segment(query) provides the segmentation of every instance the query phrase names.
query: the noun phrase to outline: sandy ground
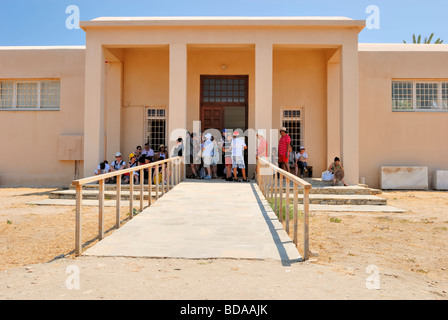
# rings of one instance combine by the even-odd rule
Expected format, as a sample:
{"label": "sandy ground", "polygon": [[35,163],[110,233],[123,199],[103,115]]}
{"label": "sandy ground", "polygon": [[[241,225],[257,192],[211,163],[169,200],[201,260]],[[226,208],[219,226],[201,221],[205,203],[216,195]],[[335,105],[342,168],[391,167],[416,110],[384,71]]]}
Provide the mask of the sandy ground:
{"label": "sandy ground", "polygon": [[[309,262],[286,265],[276,261],[238,260],[225,259],[221,260],[153,259],[73,257],[75,211],[73,207],[64,206],[56,207],[28,205],[28,201],[46,199],[53,189],[35,188],[0,188],[0,299],[448,299],[448,192],[385,192],[381,196],[388,198],[388,204],[409,210],[405,213],[330,213],[320,212],[310,216],[310,247],[315,254]],[[96,243],[98,216],[96,207],[83,207],[83,240],[90,246]],[[106,230],[113,228],[115,221],[115,208],[106,208]],[[128,209],[123,207],[122,218],[126,223]]]}

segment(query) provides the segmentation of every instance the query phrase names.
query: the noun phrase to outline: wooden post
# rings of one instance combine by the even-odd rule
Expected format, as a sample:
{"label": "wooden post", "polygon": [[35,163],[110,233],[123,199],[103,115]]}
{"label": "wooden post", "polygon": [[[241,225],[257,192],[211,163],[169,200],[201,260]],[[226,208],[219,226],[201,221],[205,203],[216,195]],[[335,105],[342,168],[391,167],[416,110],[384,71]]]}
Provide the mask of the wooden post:
{"label": "wooden post", "polygon": [[180,160],[179,157],[176,161],[176,164],[174,168],[175,168],[174,170],[176,173],[176,178],[175,182],[174,182],[176,186],[179,184],[179,178],[180,170],[179,172],[180,164]]}
{"label": "wooden post", "polygon": [[274,211],[276,214],[278,211],[278,179],[278,175],[277,171],[274,171],[275,176],[274,177]]}
{"label": "wooden post", "polygon": [[309,258],[309,189],[305,188],[304,189],[304,200],[303,204],[304,212],[303,211],[304,217],[304,243],[303,247],[304,255],[304,260],[308,260]]}
{"label": "wooden post", "polygon": [[294,210],[293,217],[293,233],[294,233],[293,237],[293,241],[297,246],[297,242],[298,222],[298,186],[295,182],[294,184],[293,203],[293,212]]}
{"label": "wooden post", "polygon": [[102,240],[104,237],[104,184],[105,180],[99,180],[99,237],[98,235],[99,240]]}
{"label": "wooden post", "polygon": [[283,220],[283,201],[282,197],[283,191],[283,177],[281,173],[279,173],[279,221],[282,222]]}
{"label": "wooden post", "polygon": [[130,179],[129,198],[129,214],[131,219],[132,219],[134,215],[133,214],[133,208],[134,192],[133,194],[134,188],[134,172],[130,172]]}
{"label": "wooden post", "polygon": [[148,206],[151,206],[152,204],[152,172],[153,166],[152,166],[148,168]]}
{"label": "wooden post", "polygon": [[174,184],[173,180],[174,176],[173,173],[174,175],[173,168],[173,161],[170,160],[169,165],[169,172],[168,187],[168,191],[172,189]]}
{"label": "wooden post", "polygon": [[159,197],[159,176],[158,178],[159,174],[159,166],[157,163],[156,167],[155,174],[156,193],[156,201]]}
{"label": "wooden post", "polygon": [[290,190],[290,181],[287,177],[285,180],[286,188],[285,207],[285,230],[288,235],[289,235],[289,223],[290,219],[289,210],[289,206],[290,196],[289,198]]}
{"label": "wooden post", "polygon": [[121,204],[121,174],[117,176],[116,177],[116,228],[118,229],[120,226],[120,222]]}
{"label": "wooden post", "polygon": [[140,176],[140,212],[144,211],[143,210],[144,192],[144,171],[145,170],[141,169],[139,174]]}
{"label": "wooden post", "polygon": [[165,178],[166,172],[165,167],[165,163],[163,163],[161,164],[162,180],[162,196],[164,195],[165,191],[165,180],[166,176]]}
{"label": "wooden post", "polygon": [[76,217],[75,238],[75,252],[76,256],[81,254],[82,246],[81,222],[82,204],[82,185],[76,185]]}

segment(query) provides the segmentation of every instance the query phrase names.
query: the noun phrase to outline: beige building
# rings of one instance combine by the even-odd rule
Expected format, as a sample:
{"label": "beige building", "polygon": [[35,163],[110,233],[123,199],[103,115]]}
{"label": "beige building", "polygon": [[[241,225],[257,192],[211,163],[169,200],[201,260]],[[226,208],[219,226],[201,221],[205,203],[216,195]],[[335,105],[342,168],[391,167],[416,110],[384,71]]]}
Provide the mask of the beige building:
{"label": "beige building", "polygon": [[[172,147],[176,138],[185,130],[225,129],[264,130],[273,143],[279,138],[268,130],[286,126],[290,131],[293,147],[305,146],[316,177],[326,169],[336,155],[342,159],[348,183],[357,184],[362,177],[369,186],[379,187],[380,167],[387,165],[413,165],[428,166],[430,174],[435,170],[448,169],[448,147],[446,141],[448,134],[448,45],[376,44],[358,44],[358,35],[364,27],[365,21],[334,17],[174,17],[150,17],[146,18],[102,18],[80,22],[86,33],[86,47],[0,47],[0,149],[2,153],[0,171],[0,186],[67,186],[75,176],[90,176],[103,159],[112,161],[117,150],[126,156],[147,141],[154,148],[163,143]],[[249,153],[254,154],[255,136],[248,135]]]}

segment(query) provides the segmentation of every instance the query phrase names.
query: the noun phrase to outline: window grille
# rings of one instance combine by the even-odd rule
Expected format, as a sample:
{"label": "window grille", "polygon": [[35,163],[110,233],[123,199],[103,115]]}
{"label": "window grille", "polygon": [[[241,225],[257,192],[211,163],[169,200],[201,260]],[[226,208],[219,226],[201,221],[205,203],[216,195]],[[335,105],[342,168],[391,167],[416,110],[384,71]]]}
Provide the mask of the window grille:
{"label": "window grille", "polygon": [[146,109],[146,117],[145,142],[149,143],[150,148],[157,152],[161,144],[166,145],[166,111],[165,107],[161,107],[153,108],[155,107],[150,107]]}
{"label": "window grille", "polygon": [[247,77],[241,78],[243,77],[232,79],[226,78],[228,79],[212,78],[214,77],[206,78],[205,76],[201,82],[202,88],[202,102],[207,103],[211,102],[216,103],[236,104],[247,103]]}
{"label": "window grille", "polygon": [[392,81],[392,111],[409,111],[448,110],[448,82],[444,81],[434,81],[411,80],[407,81]]}
{"label": "window grille", "polygon": [[282,108],[281,119],[281,127],[285,127],[291,139],[291,146],[296,153],[303,144],[303,108],[297,107],[286,107]]}
{"label": "window grille", "polygon": [[6,81],[0,80],[0,109],[7,110],[58,110],[60,107],[60,80],[4,80]]}

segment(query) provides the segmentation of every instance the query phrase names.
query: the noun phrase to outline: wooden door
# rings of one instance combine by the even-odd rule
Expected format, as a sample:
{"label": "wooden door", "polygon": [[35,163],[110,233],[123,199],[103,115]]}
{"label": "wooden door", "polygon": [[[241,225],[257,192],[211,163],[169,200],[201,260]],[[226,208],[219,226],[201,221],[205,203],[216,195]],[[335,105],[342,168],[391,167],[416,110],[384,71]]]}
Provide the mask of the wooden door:
{"label": "wooden door", "polygon": [[203,106],[201,111],[201,124],[202,126],[201,131],[203,132],[208,129],[216,129],[220,132],[222,131],[223,127],[224,112],[224,108],[222,107],[215,107]]}

